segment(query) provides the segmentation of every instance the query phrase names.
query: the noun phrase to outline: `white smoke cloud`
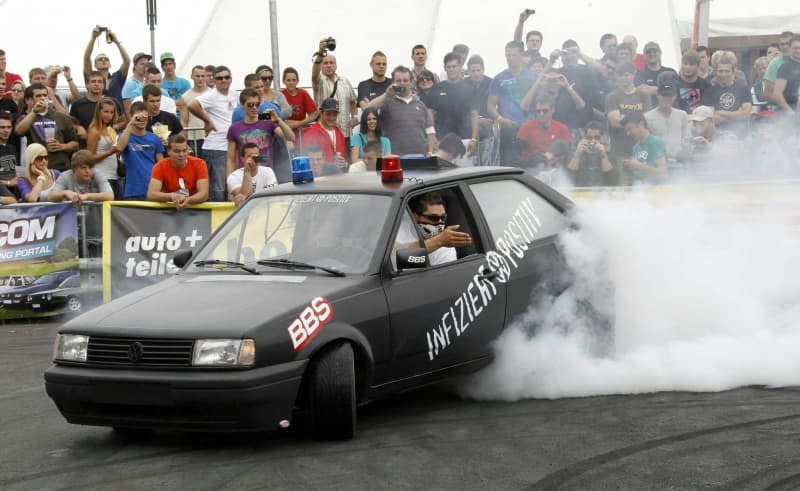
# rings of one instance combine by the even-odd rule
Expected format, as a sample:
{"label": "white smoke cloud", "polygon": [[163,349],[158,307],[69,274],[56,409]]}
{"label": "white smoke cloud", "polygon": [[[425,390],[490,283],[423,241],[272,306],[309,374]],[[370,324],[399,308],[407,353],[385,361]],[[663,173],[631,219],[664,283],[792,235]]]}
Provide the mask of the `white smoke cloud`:
{"label": "white smoke cloud", "polygon": [[496,341],[496,362],[461,385],[460,392],[467,398],[509,400],[674,391],[718,391],[748,385],[786,386],[800,383],[800,234],[797,217],[789,216],[796,205],[770,208],[758,202],[765,194],[780,202],[780,196],[792,195],[791,188],[778,188],[755,196],[746,186],[723,189],[696,188],[683,195],[663,196],[660,192],[582,201],[577,215],[583,230],[563,236],[568,263],[587,288],[594,288],[600,258],[598,240],[607,248],[611,275],[616,286],[616,316],[615,351],[611,357],[595,357],[586,350],[590,343],[572,304],[558,305],[556,317],[571,317],[573,329],[566,333],[545,321],[531,338],[532,324],[554,317],[552,312],[545,314],[534,305]]}

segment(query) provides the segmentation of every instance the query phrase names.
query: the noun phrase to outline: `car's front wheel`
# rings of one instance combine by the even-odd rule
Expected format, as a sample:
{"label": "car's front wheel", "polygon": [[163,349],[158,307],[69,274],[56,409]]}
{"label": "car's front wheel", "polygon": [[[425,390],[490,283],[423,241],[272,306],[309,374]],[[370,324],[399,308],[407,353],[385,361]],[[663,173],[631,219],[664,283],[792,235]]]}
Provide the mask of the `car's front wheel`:
{"label": "car's front wheel", "polygon": [[357,401],[356,396],[354,351],[349,343],[340,343],[326,350],[312,360],[309,370],[308,398],[312,432],[315,438],[344,440],[351,439],[355,433]]}
{"label": "car's front wheel", "polygon": [[67,301],[67,310],[72,313],[80,312],[82,308],[82,304],[80,298],[76,296],[70,296]]}

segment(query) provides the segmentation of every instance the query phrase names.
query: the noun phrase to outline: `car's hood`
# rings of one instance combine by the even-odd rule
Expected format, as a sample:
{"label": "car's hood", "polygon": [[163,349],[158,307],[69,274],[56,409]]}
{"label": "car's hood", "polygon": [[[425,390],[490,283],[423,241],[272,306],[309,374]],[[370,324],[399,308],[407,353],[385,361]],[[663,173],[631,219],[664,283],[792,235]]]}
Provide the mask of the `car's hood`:
{"label": "car's hood", "polygon": [[60,331],[102,335],[162,336],[196,338],[205,336],[237,338],[250,329],[285,315],[296,316],[314,298],[319,296],[328,297],[332,301],[341,290],[350,288],[365,278],[358,275],[341,278],[318,273],[298,274],[289,273],[253,275],[237,274],[179,275],[110,302],[74,319],[63,326]]}

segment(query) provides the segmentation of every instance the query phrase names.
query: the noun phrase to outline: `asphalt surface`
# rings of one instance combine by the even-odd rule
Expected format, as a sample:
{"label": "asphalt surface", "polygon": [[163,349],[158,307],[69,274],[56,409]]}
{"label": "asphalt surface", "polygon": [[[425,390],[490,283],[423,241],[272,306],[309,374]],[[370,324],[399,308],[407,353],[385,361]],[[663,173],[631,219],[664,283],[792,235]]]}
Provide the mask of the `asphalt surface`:
{"label": "asphalt surface", "polygon": [[719,393],[662,393],[647,395],[594,397],[552,400],[529,400],[515,403],[463,401],[445,389],[423,389],[374,403],[360,410],[357,437],[349,442],[316,442],[299,430],[270,433],[236,435],[157,432],[141,440],[127,440],[104,428],[67,425],[45,393],[42,374],[49,363],[56,324],[6,325],[0,327],[0,490],[97,489],[287,489],[456,489],[460,490],[549,489],[795,489],[800,487],[800,392],[796,388],[774,389],[751,387]]}

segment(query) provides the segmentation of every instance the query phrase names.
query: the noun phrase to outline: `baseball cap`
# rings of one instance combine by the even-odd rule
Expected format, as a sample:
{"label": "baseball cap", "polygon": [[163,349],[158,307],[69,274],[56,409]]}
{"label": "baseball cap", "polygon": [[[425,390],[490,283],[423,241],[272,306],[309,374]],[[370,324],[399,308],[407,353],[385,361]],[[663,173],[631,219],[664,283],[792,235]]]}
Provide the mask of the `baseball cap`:
{"label": "baseball cap", "polygon": [[709,106],[697,106],[692,112],[690,116],[689,114],[689,119],[693,121],[705,121],[706,119],[713,118],[714,114],[714,109]]}
{"label": "baseball cap", "polygon": [[320,107],[320,112],[334,111],[339,112],[338,104],[335,98],[326,98],[322,103]]}
{"label": "baseball cap", "polygon": [[152,59],[151,55],[141,52],[139,52],[134,55],[133,60],[134,65],[138,63],[139,60],[143,58],[147,58],[148,60],[152,60]]}
{"label": "baseball cap", "polygon": [[664,84],[659,85],[657,91],[658,95],[671,96],[675,95],[676,93],[675,88],[672,84],[668,83],[664,83]]}
{"label": "baseball cap", "polygon": [[650,49],[654,49],[658,51],[661,51],[660,46],[655,42],[651,41],[646,43],[643,49],[645,53]]}
{"label": "baseball cap", "polygon": [[102,58],[104,58],[108,60],[110,60],[109,56],[107,54],[103,53],[99,53],[95,56],[94,60],[96,61]]}
{"label": "baseball cap", "polygon": [[162,63],[167,60],[172,60],[174,63],[175,59],[175,58],[172,52],[164,52],[160,55],[160,59],[161,63]]}

